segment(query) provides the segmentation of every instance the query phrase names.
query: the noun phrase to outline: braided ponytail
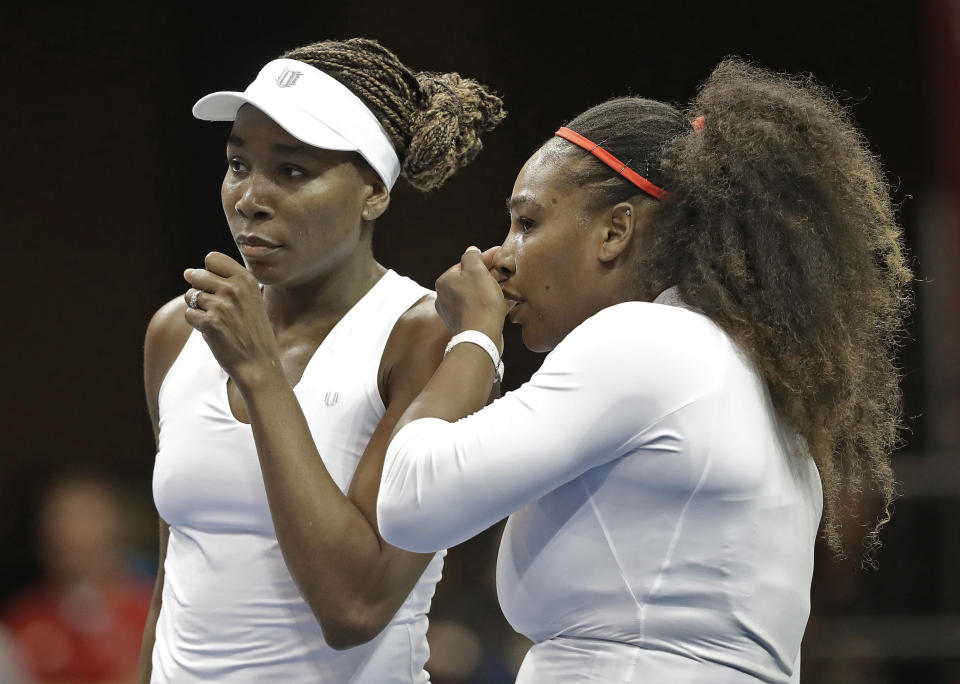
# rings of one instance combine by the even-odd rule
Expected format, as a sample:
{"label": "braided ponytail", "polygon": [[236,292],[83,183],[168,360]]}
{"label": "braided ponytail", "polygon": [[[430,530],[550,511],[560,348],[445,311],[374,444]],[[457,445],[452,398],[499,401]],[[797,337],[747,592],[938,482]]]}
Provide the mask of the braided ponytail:
{"label": "braided ponytail", "polygon": [[354,38],[343,41],[324,41],[289,50],[283,57],[308,63],[337,79],[358,96],[378,118],[391,139],[401,162],[401,175],[416,189],[426,192],[437,188],[457,170],[471,162],[482,148],[481,134],[495,127],[505,116],[501,100],[485,86],[454,73],[441,74],[426,72],[415,73],[399,61],[397,56],[374,40]]}

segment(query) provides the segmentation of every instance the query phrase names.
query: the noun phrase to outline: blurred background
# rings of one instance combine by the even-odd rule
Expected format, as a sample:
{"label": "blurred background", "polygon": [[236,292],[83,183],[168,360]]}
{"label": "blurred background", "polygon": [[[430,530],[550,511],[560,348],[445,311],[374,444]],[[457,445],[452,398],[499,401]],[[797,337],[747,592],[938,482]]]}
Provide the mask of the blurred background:
{"label": "blurred background", "polygon": [[[821,549],[812,590],[812,613],[804,641],[803,680],[806,684],[960,683],[960,472],[956,466],[960,429],[960,1],[791,3],[743,2],[525,4],[520,2],[316,3],[254,2],[206,3],[172,0],[161,3],[19,3],[4,10],[0,25],[3,234],[0,244],[8,311],[3,338],[3,408],[0,415],[0,682],[130,682],[156,560],[156,521],[150,486],[154,448],[142,390],[142,341],[147,321],[158,306],[187,288],[180,274],[214,248],[236,256],[221,213],[219,196],[226,126],[193,120],[189,106],[207,91],[244,88],[264,63],[293,47],[320,39],[364,36],[378,39],[414,69],[461,72],[500,92],[511,115],[488,137],[477,161],[426,199],[399,183],[390,212],[378,223],[375,247],[380,261],[428,286],[469,244],[498,245],[507,226],[503,203],[523,162],[561,123],[608,97],[632,93],[683,104],[721,58],[733,53],[778,70],[811,72],[846,103],[887,171],[915,268],[917,307],[902,354],[907,429],[894,465],[903,489],[874,570],[859,568],[861,526],[848,525],[848,560],[839,563]],[[528,643],[510,629],[499,612],[492,578],[500,525],[450,551],[431,615],[431,674],[437,684],[510,683]],[[541,362],[507,329],[507,390],[520,386]],[[872,518],[870,497],[861,512]]]}

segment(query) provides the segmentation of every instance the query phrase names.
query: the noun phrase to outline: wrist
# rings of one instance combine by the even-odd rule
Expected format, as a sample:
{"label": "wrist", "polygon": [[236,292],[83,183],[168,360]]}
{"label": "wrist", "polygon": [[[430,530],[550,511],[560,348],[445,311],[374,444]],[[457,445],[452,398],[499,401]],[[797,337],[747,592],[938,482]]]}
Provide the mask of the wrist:
{"label": "wrist", "polygon": [[466,329],[453,336],[447,345],[444,354],[444,358],[455,346],[466,343],[473,345],[483,350],[488,356],[493,365],[494,374],[493,383],[502,382],[504,370],[504,365],[501,358],[500,348],[487,333],[474,329]]}
{"label": "wrist", "polygon": [[467,331],[473,330],[481,333],[488,337],[493,342],[497,349],[498,354],[502,355],[503,351],[503,319],[489,320],[484,320],[478,319],[474,321],[465,321],[456,334]]}
{"label": "wrist", "polygon": [[254,394],[260,392],[267,392],[280,388],[289,387],[289,383],[278,358],[258,364],[249,364],[237,369],[230,375],[242,395]]}

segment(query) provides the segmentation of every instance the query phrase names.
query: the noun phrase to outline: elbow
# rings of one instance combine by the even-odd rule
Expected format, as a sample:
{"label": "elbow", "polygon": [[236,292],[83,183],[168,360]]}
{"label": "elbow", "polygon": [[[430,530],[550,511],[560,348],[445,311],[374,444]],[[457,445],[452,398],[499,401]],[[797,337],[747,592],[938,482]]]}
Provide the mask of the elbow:
{"label": "elbow", "polygon": [[391,620],[399,605],[390,607],[390,598],[375,590],[341,587],[339,591],[323,592],[324,596],[314,597],[322,600],[307,600],[321,628],[325,642],[335,650],[343,650],[359,646],[370,641],[379,635]]}
{"label": "elbow", "polygon": [[377,512],[377,523],[382,538],[388,543],[398,548],[417,553],[432,553],[445,547],[434,548],[421,537],[429,523],[421,514],[421,510],[413,506],[392,505],[388,502],[383,504],[378,503]]}
{"label": "elbow", "polygon": [[393,546],[407,550],[414,550],[405,545],[407,528],[406,520],[416,513],[416,507],[402,500],[402,496],[399,491],[394,491],[387,482],[382,482],[378,498],[376,509],[377,524],[380,535],[385,541]]}
{"label": "elbow", "polygon": [[430,507],[418,485],[412,482],[404,482],[402,487],[385,481],[381,485],[376,510],[377,524],[380,535],[388,544],[401,549],[417,553],[430,553],[440,550],[442,546],[433,548],[429,539],[425,538],[432,524],[436,522],[431,515]]}
{"label": "elbow", "polygon": [[424,474],[430,472],[433,451],[429,444],[422,439],[418,441],[409,439],[399,446],[392,441],[388,448],[376,508],[377,525],[381,537],[392,546],[416,553],[432,553],[447,547],[443,544],[438,544],[434,533],[447,512],[442,498],[435,493],[431,476]]}
{"label": "elbow", "polygon": [[388,543],[399,548],[405,548],[396,542],[402,537],[402,526],[398,525],[399,517],[398,513],[402,511],[402,508],[398,508],[392,497],[385,495],[382,487],[380,493],[377,503],[376,513],[378,530],[382,538]]}
{"label": "elbow", "polygon": [[389,621],[389,618],[385,619],[378,618],[373,611],[359,611],[355,610],[332,618],[319,619],[325,642],[335,650],[343,650],[359,646],[370,641],[380,634]]}
{"label": "elbow", "polygon": [[333,623],[320,623],[325,642],[334,650],[344,650],[359,646],[370,641],[379,633],[368,629],[361,625],[351,624],[341,620],[337,620]]}

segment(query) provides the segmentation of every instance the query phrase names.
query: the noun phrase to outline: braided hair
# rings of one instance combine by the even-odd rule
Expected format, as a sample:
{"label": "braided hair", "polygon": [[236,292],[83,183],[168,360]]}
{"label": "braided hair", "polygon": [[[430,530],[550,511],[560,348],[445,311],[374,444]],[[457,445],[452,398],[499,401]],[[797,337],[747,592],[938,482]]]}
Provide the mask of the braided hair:
{"label": "braided hair", "polygon": [[359,38],[342,41],[323,41],[296,48],[285,53],[282,57],[297,60],[311,65],[339,81],[361,99],[378,118],[389,136],[401,161],[401,175],[416,189],[426,192],[438,187],[457,170],[471,162],[482,148],[481,133],[492,129],[506,117],[502,101],[485,86],[454,73],[414,72],[399,61],[396,55],[375,40]]}
{"label": "braided hair", "polygon": [[[879,546],[878,530],[889,521],[895,486],[889,455],[898,442],[901,410],[899,375],[894,358],[911,304],[908,287],[912,279],[886,181],[880,165],[844,107],[812,78],[776,74],[731,57],[714,69],[685,113],[665,104],[634,98],[613,99],[581,114],[566,126],[598,143],[670,193],[654,210],[651,232],[636,255],[638,290],[645,299],[675,285],[685,301],[714,320],[748,353],[764,377],[778,411],[797,429],[818,466],[824,490],[824,537],[833,551],[842,556],[840,532],[846,494],[856,501],[866,482],[881,496],[884,511],[866,536],[866,562]],[[597,203],[615,203],[636,195],[638,190],[581,149],[555,138],[550,145],[577,157],[571,181],[590,187]],[[703,115],[704,129],[695,130],[690,121]]]}

